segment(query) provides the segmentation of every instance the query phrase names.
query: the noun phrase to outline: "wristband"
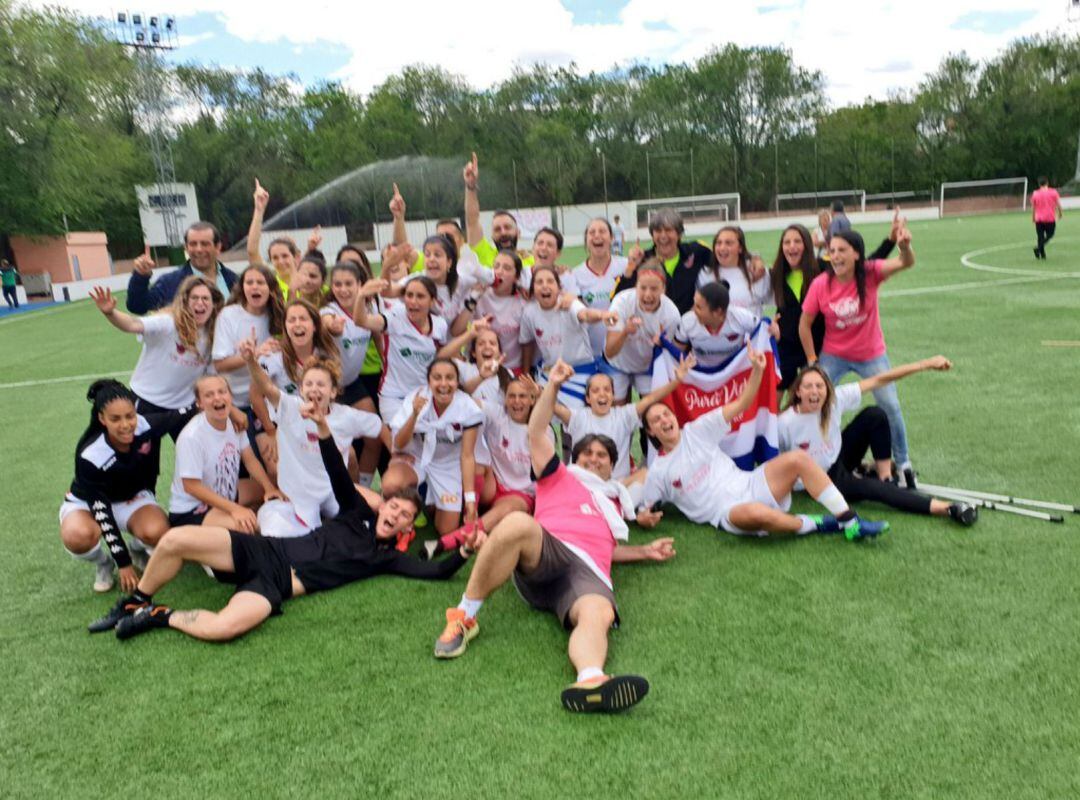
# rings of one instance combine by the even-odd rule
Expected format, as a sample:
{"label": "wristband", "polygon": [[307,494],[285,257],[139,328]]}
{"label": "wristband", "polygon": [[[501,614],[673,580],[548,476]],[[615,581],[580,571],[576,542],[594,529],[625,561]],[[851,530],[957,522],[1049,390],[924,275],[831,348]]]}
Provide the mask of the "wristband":
{"label": "wristband", "polygon": [[467,503],[476,503],[476,494],[474,491],[464,492],[464,501]]}

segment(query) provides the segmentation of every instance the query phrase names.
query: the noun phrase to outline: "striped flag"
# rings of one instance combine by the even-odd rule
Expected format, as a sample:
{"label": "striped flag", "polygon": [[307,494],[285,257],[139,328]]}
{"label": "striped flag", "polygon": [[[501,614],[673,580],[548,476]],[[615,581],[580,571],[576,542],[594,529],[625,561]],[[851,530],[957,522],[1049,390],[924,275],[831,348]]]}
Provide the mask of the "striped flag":
{"label": "striped flag", "polygon": [[[731,429],[721,442],[721,447],[741,469],[750,470],[778,454],[778,356],[768,331],[769,319],[761,319],[751,338],[754,348],[766,354],[767,364],[758,393],[750,407],[731,422]],[[664,401],[675,413],[681,425],[710,411],[728,404],[739,397],[751,373],[751,366],[745,345],[720,365],[709,368],[699,367],[689,372],[685,381]],[[675,368],[682,351],[663,337],[654,352],[652,389],[659,388],[674,378]]]}

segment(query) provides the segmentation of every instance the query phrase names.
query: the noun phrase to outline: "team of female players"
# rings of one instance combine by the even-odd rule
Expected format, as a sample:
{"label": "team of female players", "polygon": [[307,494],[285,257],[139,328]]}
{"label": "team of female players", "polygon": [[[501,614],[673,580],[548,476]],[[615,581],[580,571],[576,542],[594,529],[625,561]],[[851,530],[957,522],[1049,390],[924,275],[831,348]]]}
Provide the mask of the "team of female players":
{"label": "team of female players", "polygon": [[[303,536],[340,512],[322,457],[314,419],[329,430],[355,484],[368,488],[377,472],[385,498],[418,487],[438,535],[420,548],[429,557],[457,546],[514,511],[532,511],[535,493],[527,434],[528,417],[550,368],[561,359],[575,374],[560,384],[557,412],[567,446],[591,433],[610,437],[620,454],[612,477],[640,490],[648,470],[630,458],[632,439],[650,405],[670,394],[693,366],[714,367],[732,356],[759,324],[766,304],[777,306],[771,325],[787,407],[779,418],[781,450],[804,449],[850,500],[871,499],[915,512],[949,516],[965,525],[975,521],[975,509],[917,494],[894,381],[918,371],[951,367],[942,356],[892,369],[878,319],[879,284],[915,263],[910,233],[898,215],[887,240],[868,258],[860,235],[850,231],[834,234],[821,261],[805,226],[785,228],[771,269],[748,251],[742,229],[724,225],[709,248],[683,240],[682,220],[666,210],[649,220],[654,247],[613,256],[611,223],[595,218],[586,229],[586,261],[570,271],[558,265],[563,236],[547,227],[536,235],[532,254],[517,251],[517,226],[507,212],[495,212],[490,240],[479,230],[478,209],[466,207],[466,230],[446,219],[417,252],[404,239],[404,201],[396,191],[390,207],[401,235],[383,253],[381,275],[375,277],[363,251],[346,245],[329,265],[314,243],[304,255],[290,239],[273,239],[262,264],[258,242],[267,192],[257,184],[249,253],[256,257],[239,275],[226,300],[216,282],[196,274],[184,280],[169,307],[141,318],[122,313],[107,290],[95,290],[92,300],[113,326],[139,337],[143,348],[129,386],[110,379],[90,386],[91,420],[76,449],[75,478],[60,511],[61,539],[69,553],[96,565],[95,591],[112,589],[116,567],[124,592],[133,591],[148,553],[171,526],[211,525],[273,538]],[[673,382],[655,389],[650,380],[653,347],[664,337],[686,352]],[[168,511],[155,502],[160,439],[167,434],[177,443]],[[857,410],[866,391],[878,400],[841,430],[841,413]],[[413,533],[405,524],[385,546],[407,550]],[[644,427],[655,447],[664,441],[645,416]],[[848,371],[858,374],[860,382],[835,386]],[[476,181],[476,161],[465,169],[466,186]]]}

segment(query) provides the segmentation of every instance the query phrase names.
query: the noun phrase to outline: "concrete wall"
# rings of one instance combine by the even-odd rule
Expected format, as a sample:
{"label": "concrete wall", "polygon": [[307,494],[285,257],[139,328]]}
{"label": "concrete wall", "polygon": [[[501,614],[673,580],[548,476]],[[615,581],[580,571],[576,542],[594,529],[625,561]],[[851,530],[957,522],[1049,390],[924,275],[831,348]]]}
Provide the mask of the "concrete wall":
{"label": "concrete wall", "polygon": [[112,274],[111,267],[111,259],[107,247],[107,238],[105,232],[93,232],[83,233],[67,233],[67,240],[68,262],[72,265],[71,272],[73,277],[75,273],[74,265],[78,259],[79,272],[84,280],[107,277]]}
{"label": "concrete wall", "polygon": [[16,264],[21,274],[49,274],[54,283],[73,280],[65,238],[61,236],[38,237],[10,236],[10,242]]}

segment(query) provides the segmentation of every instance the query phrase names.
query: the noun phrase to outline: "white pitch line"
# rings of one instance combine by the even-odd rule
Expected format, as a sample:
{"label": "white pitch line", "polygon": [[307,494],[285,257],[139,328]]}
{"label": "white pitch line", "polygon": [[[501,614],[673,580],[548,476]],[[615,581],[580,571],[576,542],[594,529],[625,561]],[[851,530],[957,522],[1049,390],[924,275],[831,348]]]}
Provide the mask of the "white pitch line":
{"label": "white pitch line", "polygon": [[1040,275],[1035,277],[1015,278],[996,280],[969,282],[965,283],[885,291],[879,292],[879,297],[886,298],[890,297],[909,296],[947,292],[1015,284],[1051,281],[1071,277],[1070,275]]}
{"label": "white pitch line", "polygon": [[20,388],[85,380],[107,377],[113,377],[126,376],[132,374],[132,370],[123,370],[125,371],[99,372],[90,374],[78,375],[55,378],[0,384],[0,390]]}

